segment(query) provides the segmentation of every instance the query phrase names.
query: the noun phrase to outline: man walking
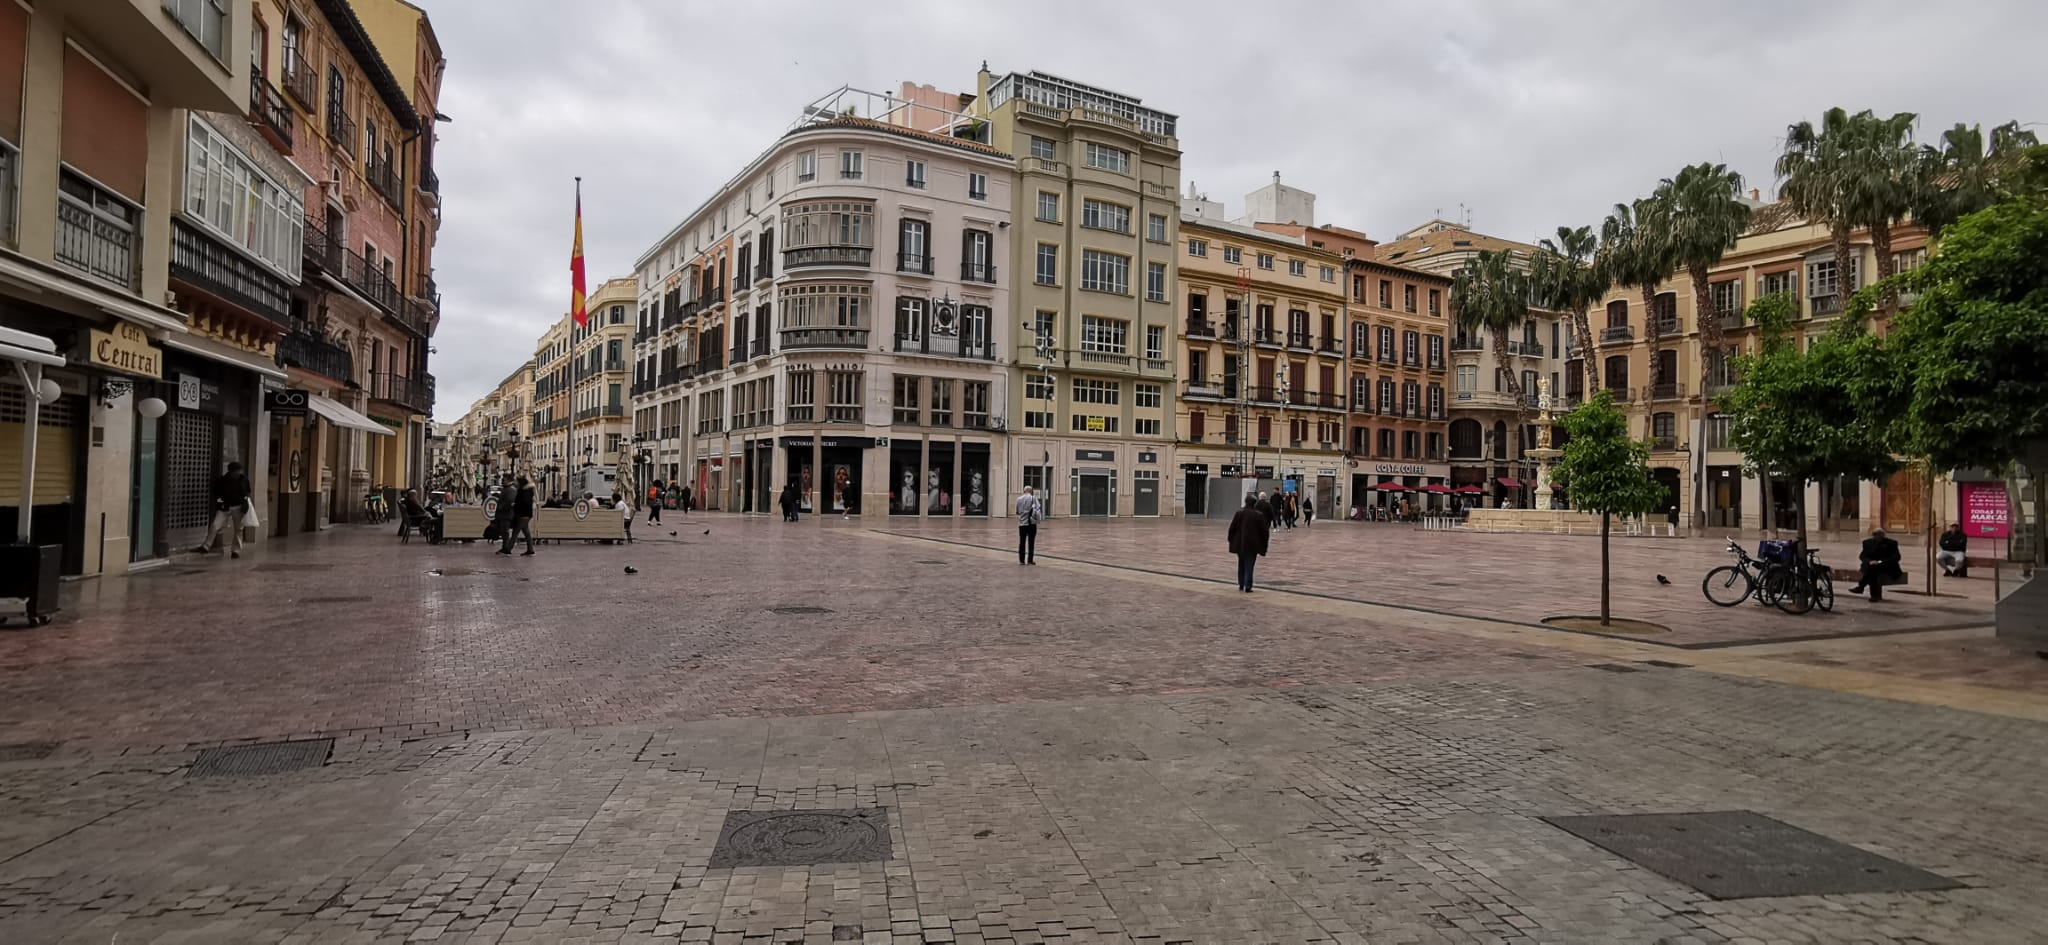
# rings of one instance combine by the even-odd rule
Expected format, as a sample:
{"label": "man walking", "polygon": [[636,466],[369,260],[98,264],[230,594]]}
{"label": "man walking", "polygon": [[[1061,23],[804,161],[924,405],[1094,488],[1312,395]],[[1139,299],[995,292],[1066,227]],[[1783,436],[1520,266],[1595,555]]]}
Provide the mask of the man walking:
{"label": "man walking", "polygon": [[1883,586],[1889,583],[1896,583],[1903,575],[1900,566],[1900,550],[1896,541],[1889,538],[1881,527],[1871,531],[1871,536],[1862,543],[1859,555],[1860,571],[1858,583],[1850,589],[1850,593],[1861,593],[1868,587],[1870,600],[1874,602],[1883,600]]}
{"label": "man walking", "polygon": [[497,554],[510,555],[516,518],[515,513],[517,493],[517,487],[512,476],[508,474],[502,478],[496,497],[496,504],[492,521],[501,544]]}
{"label": "man walking", "polygon": [[206,540],[195,550],[202,554],[210,553],[213,545],[225,529],[232,559],[239,558],[244,517],[249,509],[251,485],[239,462],[229,462],[224,473],[214,479],[211,488],[211,496],[216,512]]}
{"label": "man walking", "polygon": [[1018,557],[1020,565],[1035,565],[1035,541],[1039,525],[1044,513],[1043,504],[1035,494],[1033,487],[1026,485],[1015,505],[1019,529]]}
{"label": "man walking", "polygon": [[687,484],[681,487],[678,503],[678,508],[683,511],[686,518],[688,514],[692,509],[692,489]]}
{"label": "man walking", "polygon": [[661,523],[660,511],[662,506],[663,484],[661,480],[655,479],[648,489],[648,520],[650,524],[657,525]]}
{"label": "man walking", "polygon": [[1268,552],[1270,525],[1268,517],[1258,509],[1259,500],[1256,495],[1246,495],[1244,507],[1235,514],[1228,528],[1227,539],[1230,552],[1236,556],[1238,563],[1237,575],[1240,592],[1252,592],[1256,559]]}

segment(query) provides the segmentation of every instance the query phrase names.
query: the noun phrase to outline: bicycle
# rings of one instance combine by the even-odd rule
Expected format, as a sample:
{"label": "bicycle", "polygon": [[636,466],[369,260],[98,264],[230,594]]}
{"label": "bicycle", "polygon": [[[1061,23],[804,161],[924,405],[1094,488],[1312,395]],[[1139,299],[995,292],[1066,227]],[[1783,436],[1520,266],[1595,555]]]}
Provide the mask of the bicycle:
{"label": "bicycle", "polygon": [[390,516],[381,492],[372,492],[364,497],[364,510],[367,524],[382,524],[389,521]]}
{"label": "bicycle", "polygon": [[1784,592],[1776,601],[1776,605],[1787,613],[1796,615],[1803,614],[1817,607],[1824,612],[1831,612],[1834,601],[1831,570],[1819,563],[1817,550],[1805,550],[1800,565],[1782,566],[1788,581]]}
{"label": "bicycle", "polygon": [[1711,569],[1702,580],[1702,593],[1710,602],[1723,607],[1734,607],[1754,595],[1763,606],[1774,606],[1788,581],[1782,565],[1752,558],[1734,540],[1728,540],[1727,551],[1738,559],[1734,565],[1724,565]]}

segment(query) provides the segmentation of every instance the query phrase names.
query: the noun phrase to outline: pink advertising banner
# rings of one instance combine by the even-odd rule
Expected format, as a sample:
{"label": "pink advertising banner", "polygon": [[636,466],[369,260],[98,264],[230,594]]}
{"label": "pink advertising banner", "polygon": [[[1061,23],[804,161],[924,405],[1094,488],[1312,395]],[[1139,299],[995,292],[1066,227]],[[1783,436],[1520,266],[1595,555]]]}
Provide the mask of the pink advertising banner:
{"label": "pink advertising banner", "polygon": [[2009,513],[2006,486],[2001,482],[1966,482],[1957,484],[1961,524],[1966,535],[1973,538],[2010,538]]}

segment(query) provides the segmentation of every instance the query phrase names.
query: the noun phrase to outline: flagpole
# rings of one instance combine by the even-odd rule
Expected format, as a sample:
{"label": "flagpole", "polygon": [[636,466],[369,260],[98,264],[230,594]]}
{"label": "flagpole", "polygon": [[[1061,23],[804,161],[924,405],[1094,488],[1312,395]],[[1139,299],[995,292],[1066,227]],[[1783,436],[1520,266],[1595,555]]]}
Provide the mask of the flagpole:
{"label": "flagpole", "polygon": [[[580,392],[578,340],[577,334],[582,327],[574,317],[575,306],[572,299],[571,353],[572,361],[571,405],[569,409],[570,429],[569,443],[565,444],[563,463],[564,467],[577,471],[568,476],[577,488],[570,490],[572,506],[575,501],[580,500],[584,474],[576,463],[577,452],[574,446],[579,434],[576,424],[577,402]],[[574,250],[579,266],[582,253],[580,195],[581,176],[575,176],[576,239]]]}

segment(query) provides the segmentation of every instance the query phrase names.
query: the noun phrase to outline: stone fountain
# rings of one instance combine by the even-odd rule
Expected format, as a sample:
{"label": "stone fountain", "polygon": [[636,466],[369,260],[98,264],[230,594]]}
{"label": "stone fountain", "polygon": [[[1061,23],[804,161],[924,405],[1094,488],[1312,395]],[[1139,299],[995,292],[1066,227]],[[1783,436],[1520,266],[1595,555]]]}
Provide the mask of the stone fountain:
{"label": "stone fountain", "polygon": [[1600,518],[1592,513],[1552,508],[1553,491],[1550,480],[1551,467],[1562,453],[1555,445],[1555,404],[1546,378],[1538,381],[1540,417],[1538,427],[1540,447],[1526,450],[1524,455],[1537,462],[1537,485],[1534,495],[1534,509],[1472,509],[1464,526],[1471,531],[1567,534],[1598,534]]}

